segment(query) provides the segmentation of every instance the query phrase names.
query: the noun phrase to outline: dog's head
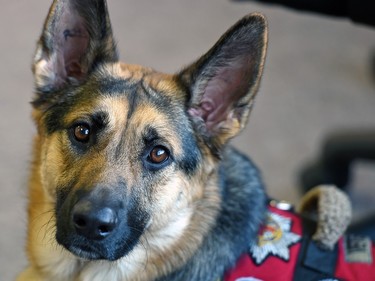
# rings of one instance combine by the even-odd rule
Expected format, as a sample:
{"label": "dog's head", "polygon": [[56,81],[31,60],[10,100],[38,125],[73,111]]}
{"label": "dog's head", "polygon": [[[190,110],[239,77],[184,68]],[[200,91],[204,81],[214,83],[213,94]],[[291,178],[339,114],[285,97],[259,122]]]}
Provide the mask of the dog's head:
{"label": "dog's head", "polygon": [[101,0],[56,0],[51,7],[37,49],[33,69],[35,76],[36,92],[33,115],[38,127],[38,166],[45,199],[55,206],[56,232],[57,241],[71,252],[82,258],[115,260],[128,255],[140,255],[148,248],[148,258],[152,258],[150,249],[161,252],[188,242],[191,248],[198,247],[201,240],[213,223],[220,205],[220,192],[217,182],[217,170],[222,151],[229,140],[240,132],[245,125],[257,91],[265,57],[267,34],[265,18],[257,13],[245,17],[228,30],[210,50],[193,64],[174,75],[168,75],[143,67],[119,63],[105,2]]}

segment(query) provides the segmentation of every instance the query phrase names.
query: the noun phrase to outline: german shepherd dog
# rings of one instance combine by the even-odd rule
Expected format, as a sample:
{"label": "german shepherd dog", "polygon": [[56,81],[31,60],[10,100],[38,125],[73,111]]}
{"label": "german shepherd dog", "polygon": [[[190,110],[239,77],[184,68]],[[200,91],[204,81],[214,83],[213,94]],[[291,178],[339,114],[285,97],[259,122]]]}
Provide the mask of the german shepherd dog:
{"label": "german shepherd dog", "polygon": [[222,277],[226,269],[230,268],[256,237],[267,208],[266,199],[259,173],[249,159],[228,145],[228,141],[239,133],[246,124],[259,86],[266,54],[267,26],[264,16],[255,13],[245,16],[226,32],[211,49],[194,63],[173,75],[161,73],[149,68],[119,62],[105,0],[55,0],[51,7],[38,43],[33,66],[36,93],[32,103],[37,132],[34,143],[29,191],[27,251],[30,265],[17,279],[21,281],[60,281],[64,280],[87,281],[109,280],[114,281],[178,280],[213,281]]}

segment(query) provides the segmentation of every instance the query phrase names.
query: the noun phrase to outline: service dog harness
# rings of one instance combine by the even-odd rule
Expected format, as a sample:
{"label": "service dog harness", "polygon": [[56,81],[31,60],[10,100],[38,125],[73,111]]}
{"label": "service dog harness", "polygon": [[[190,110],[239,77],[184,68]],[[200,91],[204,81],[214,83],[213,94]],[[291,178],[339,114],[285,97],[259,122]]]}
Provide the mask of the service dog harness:
{"label": "service dog harness", "polygon": [[269,204],[267,218],[259,230],[257,242],[249,246],[249,252],[240,257],[235,267],[227,271],[223,279],[225,281],[331,281],[335,280],[346,281],[368,281],[375,280],[375,245],[369,238],[352,235],[345,235],[340,238],[332,250],[325,250],[318,246],[311,238],[311,222],[303,219],[290,208],[280,207],[276,204]]}

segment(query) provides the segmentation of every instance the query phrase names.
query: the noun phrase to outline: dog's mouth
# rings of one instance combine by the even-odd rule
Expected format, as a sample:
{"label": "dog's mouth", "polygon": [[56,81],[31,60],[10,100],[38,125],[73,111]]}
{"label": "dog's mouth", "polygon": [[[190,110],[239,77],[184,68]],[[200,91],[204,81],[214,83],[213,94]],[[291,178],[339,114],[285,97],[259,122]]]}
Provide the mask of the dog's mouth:
{"label": "dog's mouth", "polygon": [[90,260],[99,260],[108,259],[108,258],[101,254],[95,249],[86,245],[71,245],[68,247],[66,247],[71,253],[83,259]]}

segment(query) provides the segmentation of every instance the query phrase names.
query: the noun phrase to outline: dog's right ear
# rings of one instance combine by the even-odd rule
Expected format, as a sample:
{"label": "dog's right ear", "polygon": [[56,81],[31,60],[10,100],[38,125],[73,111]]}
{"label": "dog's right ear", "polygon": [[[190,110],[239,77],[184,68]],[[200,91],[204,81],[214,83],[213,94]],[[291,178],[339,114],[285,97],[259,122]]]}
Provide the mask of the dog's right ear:
{"label": "dog's right ear", "polygon": [[105,0],[54,0],[47,17],[44,26],[37,48],[34,60],[33,69],[35,79],[36,91],[41,96],[59,91],[71,85],[78,85],[84,81],[89,73],[99,64],[103,62],[113,62],[118,60],[118,57],[113,37]]}

